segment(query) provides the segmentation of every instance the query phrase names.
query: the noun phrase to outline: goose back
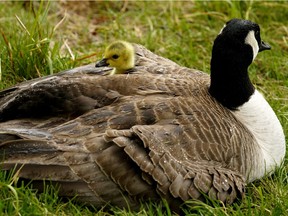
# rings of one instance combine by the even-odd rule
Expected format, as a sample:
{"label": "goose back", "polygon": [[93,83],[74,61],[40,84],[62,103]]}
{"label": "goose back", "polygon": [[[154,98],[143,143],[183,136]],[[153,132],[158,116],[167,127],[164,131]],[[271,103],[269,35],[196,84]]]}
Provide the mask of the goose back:
{"label": "goose back", "polygon": [[[25,82],[1,93],[0,106],[1,121],[0,126],[0,152],[4,158],[2,168],[8,170],[16,166],[19,170],[20,177],[37,181],[45,179],[60,185],[60,195],[67,197],[76,195],[80,201],[100,206],[108,202],[121,207],[128,205],[133,208],[139,208],[139,200],[166,198],[171,205],[180,203],[191,198],[205,201],[205,196],[231,204],[237,197],[243,195],[246,181],[254,166],[252,158],[259,153],[259,149],[251,132],[235,118],[231,111],[219,104],[208,92],[210,78],[207,74],[180,66],[152,53],[141,46],[135,45],[136,54],[136,66],[131,74],[108,76],[103,75],[107,68],[98,69],[90,65],[66,71],[59,74],[40,79]],[[41,110],[46,102],[49,101],[49,109]],[[19,106],[25,102],[25,106],[19,110]],[[42,90],[44,94],[37,94]],[[31,114],[38,112],[36,116]]]}

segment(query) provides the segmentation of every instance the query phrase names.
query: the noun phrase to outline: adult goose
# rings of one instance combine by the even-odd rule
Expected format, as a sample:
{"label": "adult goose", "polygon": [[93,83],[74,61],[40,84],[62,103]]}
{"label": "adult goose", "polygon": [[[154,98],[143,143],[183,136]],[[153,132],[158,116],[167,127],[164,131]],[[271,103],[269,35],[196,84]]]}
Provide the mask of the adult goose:
{"label": "adult goose", "polygon": [[77,200],[99,206],[109,203],[122,207],[138,208],[140,199],[158,200],[163,197],[172,205],[178,205],[189,199],[205,200],[205,196],[231,204],[236,198],[244,193],[245,184],[274,171],[281,163],[285,154],[285,142],[283,130],[274,112],[264,98],[253,86],[248,75],[248,68],[259,52],[271,48],[260,39],[260,29],[257,24],[247,20],[233,19],[226,23],[214,42],[211,63],[211,77],[203,72],[182,67],[169,60],[156,55],[139,45],[135,45],[136,63],[132,73],[104,76],[100,74],[111,69],[91,65],[80,67],[47,77],[25,82],[0,92],[0,150],[3,161],[0,167],[4,170],[17,169],[19,177],[34,180],[34,185],[45,179],[60,186],[60,195],[67,197],[77,196]]}

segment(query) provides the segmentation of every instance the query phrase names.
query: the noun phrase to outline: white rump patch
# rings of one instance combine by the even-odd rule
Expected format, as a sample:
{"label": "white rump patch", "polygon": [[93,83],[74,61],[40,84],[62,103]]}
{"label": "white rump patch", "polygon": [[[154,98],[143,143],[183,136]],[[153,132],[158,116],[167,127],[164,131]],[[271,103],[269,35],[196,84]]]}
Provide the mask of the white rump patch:
{"label": "white rump patch", "polygon": [[262,95],[256,90],[252,96],[251,96],[249,101],[239,107],[237,111],[231,111],[237,119],[245,125],[248,130],[252,133],[258,145],[254,148],[254,156],[252,159],[252,165],[247,172],[249,182],[262,177],[266,174],[274,171],[276,166],[280,165],[285,155],[286,146],[285,143],[285,139],[282,127],[276,115],[268,103]]}
{"label": "white rump patch", "polygon": [[259,49],[258,43],[255,37],[255,33],[252,29],[252,31],[250,31],[247,35],[245,39],[245,43],[251,46],[253,50],[253,60],[255,59],[258,53]]}

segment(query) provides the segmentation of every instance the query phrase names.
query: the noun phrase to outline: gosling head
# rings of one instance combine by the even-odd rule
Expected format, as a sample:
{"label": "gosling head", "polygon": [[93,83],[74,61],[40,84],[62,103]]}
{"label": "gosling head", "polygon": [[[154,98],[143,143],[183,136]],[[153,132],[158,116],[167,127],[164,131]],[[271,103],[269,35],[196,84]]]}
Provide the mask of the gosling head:
{"label": "gosling head", "polygon": [[95,66],[98,67],[106,66],[113,67],[113,69],[110,75],[117,74],[122,74],[127,72],[127,70],[132,69],[135,65],[135,56],[134,47],[130,43],[123,41],[118,41],[111,43],[105,50],[104,57],[103,59],[97,62]]}

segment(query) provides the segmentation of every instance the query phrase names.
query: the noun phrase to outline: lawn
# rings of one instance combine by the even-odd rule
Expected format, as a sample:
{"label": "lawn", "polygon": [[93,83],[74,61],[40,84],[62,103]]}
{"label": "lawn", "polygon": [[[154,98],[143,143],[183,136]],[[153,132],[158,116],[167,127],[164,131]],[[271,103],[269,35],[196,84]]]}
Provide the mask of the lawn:
{"label": "lawn", "polygon": [[[68,1],[54,2],[14,2],[0,2],[0,90],[22,81],[55,73],[60,71],[89,63],[95,62],[102,57],[105,46],[116,39],[120,39],[142,44],[155,53],[170,59],[181,65],[201,70],[209,73],[209,65],[213,41],[225,22],[232,18],[240,18],[249,19],[260,24],[262,39],[271,45],[272,50],[259,54],[249,70],[252,81],[259,90],[263,93],[281,121],[285,134],[288,135],[288,105],[287,101],[288,87],[288,2],[264,1],[237,1],[209,2],[194,1],[134,2],[130,1],[116,2],[72,2]],[[112,207],[109,212],[76,203],[72,200],[64,201],[58,198],[56,189],[47,187],[46,192],[42,194],[37,194],[27,186],[16,186],[17,179],[16,175],[0,172],[0,215],[149,215],[169,215],[173,214],[164,202],[159,204],[149,203],[143,203],[143,207],[140,212],[133,212]],[[224,206],[219,203],[213,203],[209,205],[198,202],[188,202],[182,209],[188,215],[288,215],[288,166],[287,157],[285,162],[274,174],[247,186],[246,197],[230,206]]]}

